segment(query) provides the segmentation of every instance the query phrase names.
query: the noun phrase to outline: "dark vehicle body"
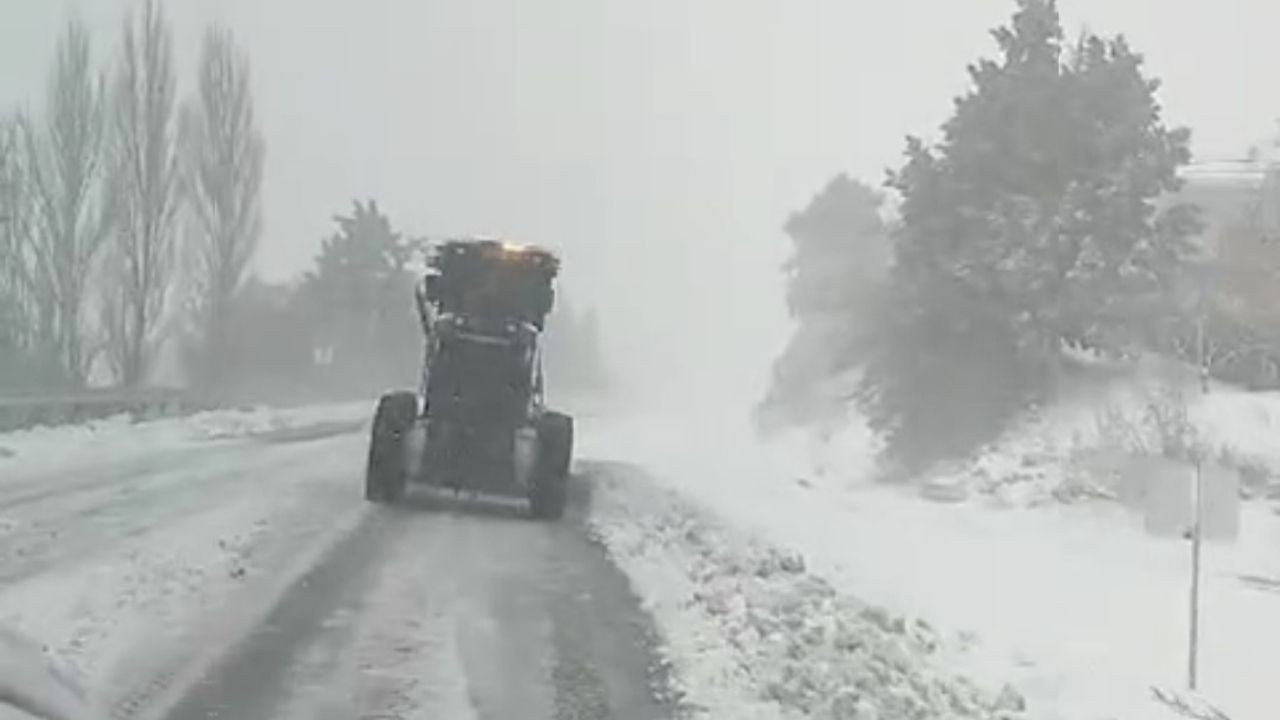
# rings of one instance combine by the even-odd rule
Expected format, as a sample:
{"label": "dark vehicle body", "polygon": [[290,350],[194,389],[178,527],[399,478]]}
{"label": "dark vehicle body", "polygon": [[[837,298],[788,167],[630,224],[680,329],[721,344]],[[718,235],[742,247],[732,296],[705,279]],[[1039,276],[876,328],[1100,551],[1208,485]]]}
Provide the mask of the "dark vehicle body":
{"label": "dark vehicle body", "polygon": [[573,419],[545,408],[540,336],[554,301],[554,282],[559,270],[559,259],[547,250],[486,240],[445,242],[430,258],[428,272],[416,295],[426,342],[422,380],[417,391],[394,392],[381,397],[372,432],[366,483],[366,499],[381,503],[397,501],[411,484],[528,499],[535,516],[553,518],[563,513],[573,442]]}

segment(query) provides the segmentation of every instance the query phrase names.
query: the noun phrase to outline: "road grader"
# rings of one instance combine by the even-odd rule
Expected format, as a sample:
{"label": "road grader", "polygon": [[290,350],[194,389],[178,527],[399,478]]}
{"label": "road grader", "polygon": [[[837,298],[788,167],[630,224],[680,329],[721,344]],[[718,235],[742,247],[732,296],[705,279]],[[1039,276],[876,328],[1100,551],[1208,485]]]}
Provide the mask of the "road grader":
{"label": "road grader", "polygon": [[379,399],[371,431],[365,483],[366,500],[384,505],[400,501],[411,486],[419,485],[454,491],[526,499],[534,518],[559,519],[566,506],[574,438],[573,417],[546,407],[540,339],[554,302],[554,284],[560,268],[559,258],[547,249],[484,239],[447,241],[434,247],[414,295],[425,339],[424,358],[418,389],[386,393]]}

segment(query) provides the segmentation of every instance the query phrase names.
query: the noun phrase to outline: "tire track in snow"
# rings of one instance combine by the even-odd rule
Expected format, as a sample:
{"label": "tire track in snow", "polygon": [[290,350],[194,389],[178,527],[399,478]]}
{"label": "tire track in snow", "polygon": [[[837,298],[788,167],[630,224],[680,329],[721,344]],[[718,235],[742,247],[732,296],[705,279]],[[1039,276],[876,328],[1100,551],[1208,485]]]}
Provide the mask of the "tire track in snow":
{"label": "tire track in snow", "polygon": [[20,531],[29,536],[53,527],[59,536],[42,539],[44,552],[31,552],[23,563],[3,562],[0,571],[22,581],[8,584],[0,594],[0,616],[42,638],[54,654],[74,667],[95,686],[101,703],[116,710],[118,717],[145,717],[173,688],[181,686],[255,621],[255,613],[270,605],[282,582],[316,562],[316,557],[357,525],[366,508],[358,499],[359,442],[352,437],[305,445],[228,444],[187,457],[188,462],[167,462],[144,478],[130,477],[127,469],[111,476],[124,479],[99,493],[26,505],[18,516],[37,527]]}
{"label": "tire track in snow", "polygon": [[[524,519],[522,509],[420,501],[415,495],[404,508],[375,510],[381,528],[362,550],[328,556],[316,573],[328,580],[285,593],[265,622],[217,666],[165,720],[233,717],[242,720],[352,720],[444,717],[468,720],[656,720],[675,716],[655,687],[656,672],[647,620],[631,594],[626,580],[585,534],[580,499],[562,524],[548,524]],[[377,557],[372,573],[360,558]]]}
{"label": "tire track in snow", "polygon": [[[315,618],[324,618],[357,599],[361,580],[373,569],[373,563],[387,537],[395,529],[382,514],[361,512],[357,523],[321,552],[310,555],[295,568],[288,583],[279,583],[279,591],[256,598],[263,610],[243,616],[237,626],[220,633],[221,651],[190,659],[184,681],[171,680],[160,697],[146,687],[141,698],[134,695],[118,706],[114,718],[160,718],[179,720],[210,717],[272,717],[270,708],[257,708],[254,715],[246,715],[244,704],[259,701],[245,689],[283,684],[300,642],[316,631]],[[139,715],[139,705],[147,710]]]}
{"label": "tire track in snow", "polygon": [[344,512],[325,515],[325,529],[277,543],[269,573],[221,598],[211,613],[195,619],[180,637],[144,650],[144,665],[123,668],[116,681],[127,689],[112,694],[107,701],[113,718],[151,720],[171,716],[189,694],[197,691],[214,669],[225,664],[254,633],[264,631],[270,635],[279,635],[278,630],[272,626],[271,615],[288,597],[309,589],[328,558],[356,552],[364,541],[378,531],[373,516],[359,505]]}
{"label": "tire track in snow", "polygon": [[[189,459],[194,450],[182,450],[153,455],[143,460],[134,460],[110,466],[104,471],[101,466],[81,467],[70,467],[57,472],[46,472],[20,482],[0,484],[0,512],[8,511],[25,506],[84,493],[90,493],[119,484],[152,476],[166,471],[173,460]],[[105,473],[86,480],[68,482],[63,479],[67,474],[79,475],[86,473]]]}
{"label": "tire track in snow", "polygon": [[[54,487],[37,498],[27,497],[8,507],[19,509],[4,516],[8,526],[0,536],[0,582],[7,589],[35,576],[88,564],[115,551],[121,544],[188,520],[241,497],[255,485],[295,468],[306,452],[300,449],[269,452],[247,446],[200,453],[196,456],[173,454],[159,462],[129,463],[120,468],[106,468],[104,479],[73,485],[64,491]],[[249,453],[252,457],[227,459],[228,451]]]}
{"label": "tire track in snow", "polygon": [[[329,632],[309,643],[296,665],[288,688],[283,694],[288,698],[271,717],[313,720],[391,720],[397,718],[439,717],[454,720],[477,720],[458,646],[456,615],[459,588],[456,575],[439,573],[457,549],[449,517],[425,520],[406,516],[394,519],[399,527],[387,544],[380,568],[371,575],[368,587],[357,603],[341,609],[326,625],[345,619],[338,632]],[[414,510],[398,512],[416,515]]]}

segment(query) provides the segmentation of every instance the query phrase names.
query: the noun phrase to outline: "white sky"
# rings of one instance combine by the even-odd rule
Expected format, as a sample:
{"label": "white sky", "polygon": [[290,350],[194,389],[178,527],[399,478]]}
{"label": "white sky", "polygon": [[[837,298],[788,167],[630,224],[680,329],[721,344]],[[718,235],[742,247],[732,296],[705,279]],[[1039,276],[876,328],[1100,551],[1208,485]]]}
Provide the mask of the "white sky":
{"label": "white sky", "polygon": [[[905,133],[931,135],[966,82],[965,63],[994,51],[986,30],[1007,20],[1013,0],[538,0],[168,0],[180,47],[184,88],[189,89],[201,25],[213,18],[231,25],[253,58],[259,111],[268,142],[266,233],[256,268],[269,278],[289,277],[307,265],[336,213],[345,211],[354,197],[376,197],[398,226],[411,233],[491,233],[563,248],[567,283],[577,303],[600,307],[612,353],[627,371],[667,372],[684,365],[690,380],[712,367],[733,369],[733,379],[760,380],[785,331],[777,267],[787,248],[779,226],[833,174],[842,170],[876,182],[898,158]],[[1167,119],[1193,127],[1196,151],[1203,157],[1237,156],[1271,130],[1280,110],[1272,69],[1280,67],[1280,4],[1272,0],[1219,0],[1213,3],[1158,0],[1062,0],[1067,27],[1126,34],[1164,84]],[[125,0],[0,0],[0,106],[39,102],[53,44],[64,20],[76,12],[97,28],[97,51],[114,54]]]}

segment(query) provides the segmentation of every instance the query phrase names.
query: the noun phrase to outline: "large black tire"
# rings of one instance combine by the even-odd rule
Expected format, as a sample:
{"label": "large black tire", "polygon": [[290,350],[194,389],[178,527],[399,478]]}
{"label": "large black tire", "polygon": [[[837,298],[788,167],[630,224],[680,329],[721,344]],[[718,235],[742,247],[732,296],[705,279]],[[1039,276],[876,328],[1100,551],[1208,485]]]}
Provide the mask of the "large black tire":
{"label": "large black tire", "polygon": [[538,461],[530,491],[530,503],[533,516],[542,519],[559,519],[563,514],[567,501],[569,479],[573,449],[574,431],[573,419],[567,415],[555,412],[548,412],[541,417],[538,424],[539,446]]}
{"label": "large black tire", "polygon": [[418,401],[416,395],[410,392],[398,392],[385,395],[380,399],[372,427],[365,484],[365,499],[375,503],[394,503],[403,496],[407,482],[405,456],[405,440],[417,417]]}

